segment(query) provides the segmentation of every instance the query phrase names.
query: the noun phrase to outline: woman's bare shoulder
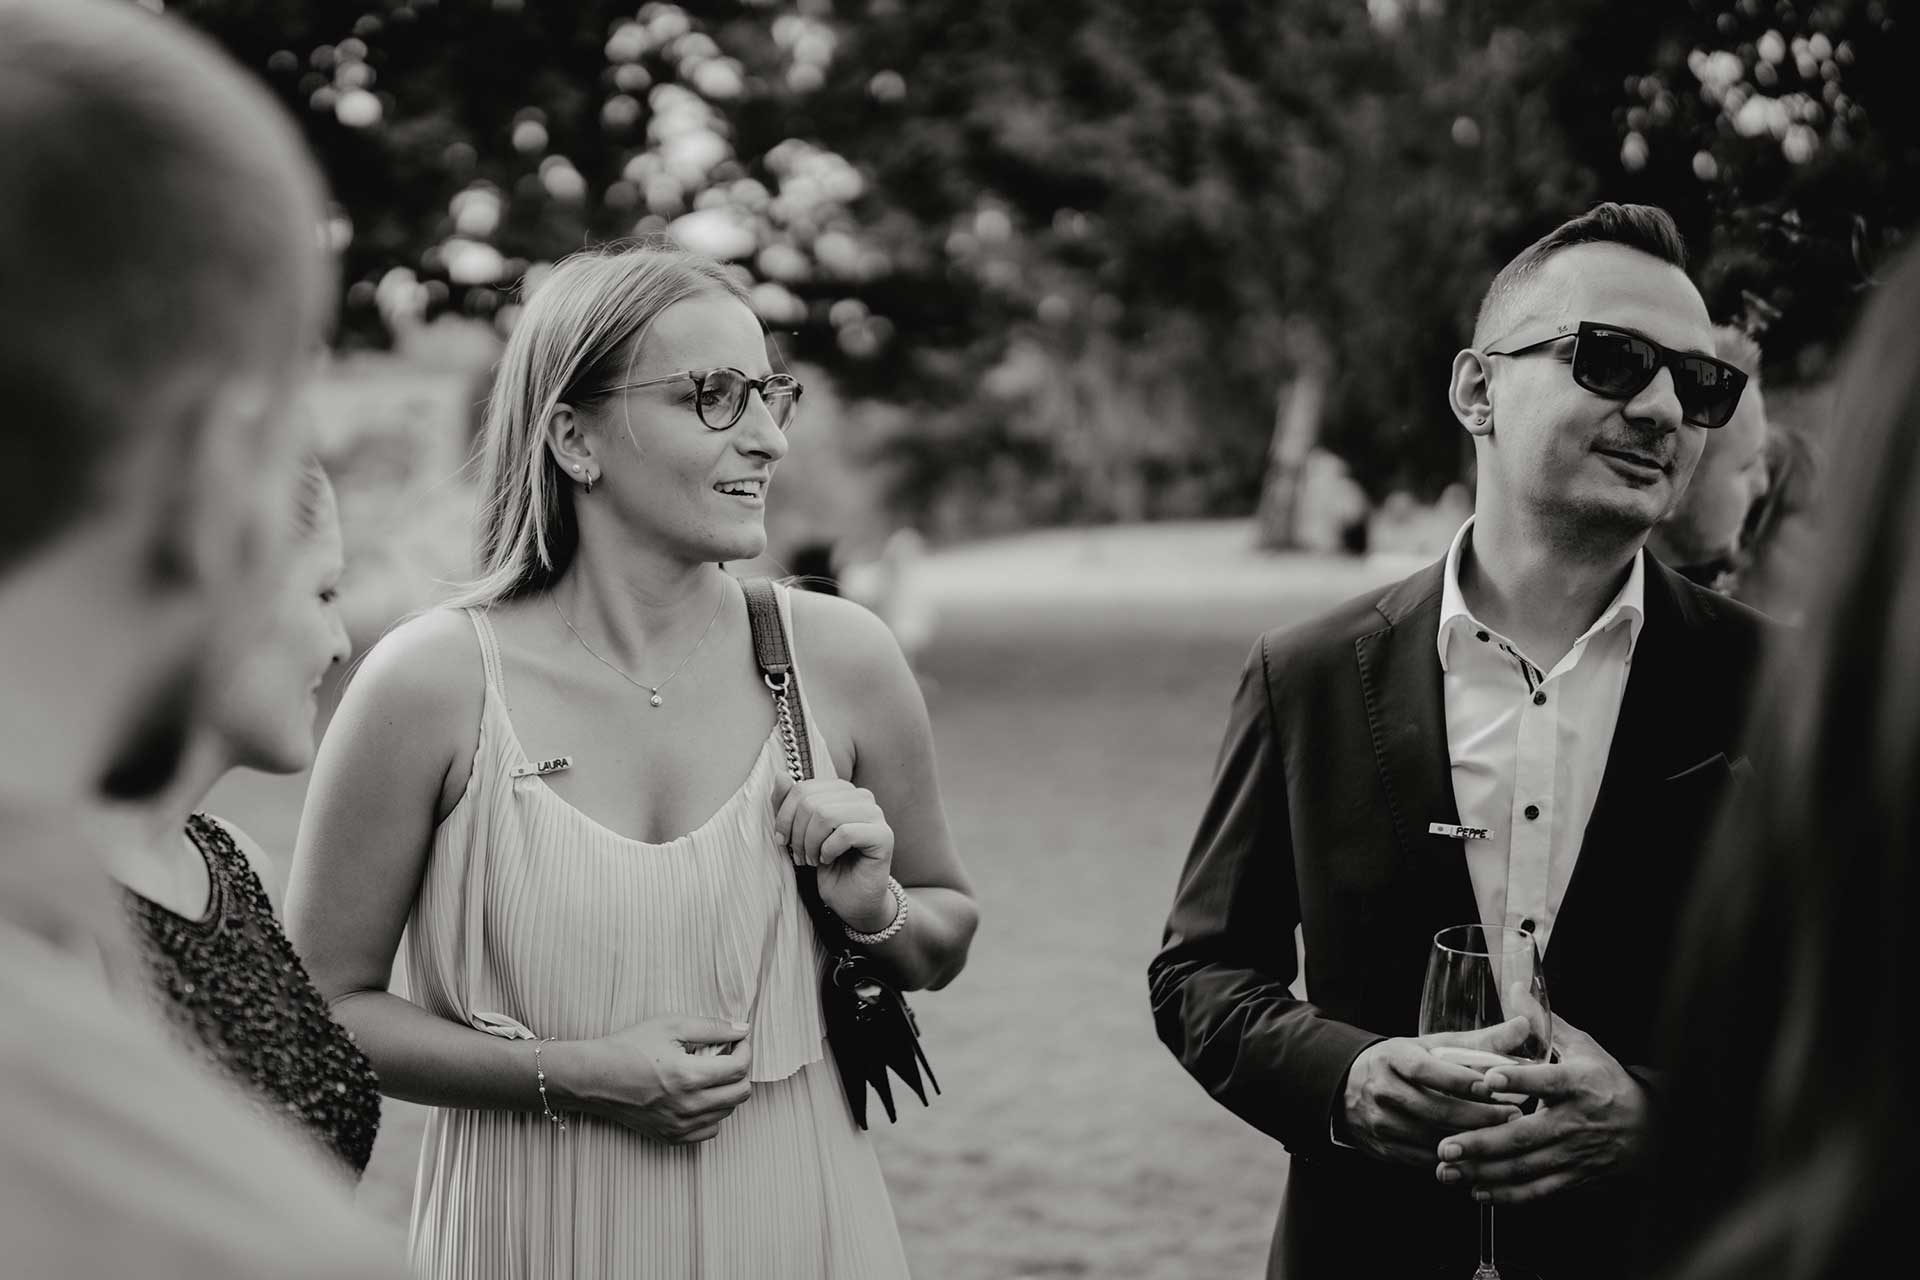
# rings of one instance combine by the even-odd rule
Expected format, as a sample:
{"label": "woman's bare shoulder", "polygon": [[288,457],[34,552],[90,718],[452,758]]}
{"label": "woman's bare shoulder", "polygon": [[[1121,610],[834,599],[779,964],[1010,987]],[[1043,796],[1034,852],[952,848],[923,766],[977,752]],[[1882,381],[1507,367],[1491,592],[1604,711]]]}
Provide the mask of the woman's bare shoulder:
{"label": "woman's bare shoulder", "polygon": [[372,646],[350,676],[334,722],[356,739],[398,740],[438,758],[469,754],[478,733],[486,679],[474,623],[463,611],[437,608],[402,621]]}
{"label": "woman's bare shoulder", "polygon": [[897,659],[901,650],[885,622],[864,605],[847,598],[794,588],[790,592],[796,647],[803,647],[805,659],[815,668],[823,662],[860,664]]}
{"label": "woman's bare shoulder", "polygon": [[440,790],[439,813],[442,818],[457,800],[477,749],[484,706],[485,674],[474,622],[462,610],[438,609],[403,620],[376,642],[354,670],[321,745],[315,776],[356,787],[426,785],[435,779]]}
{"label": "woman's bare shoulder", "polygon": [[849,599],[796,589],[791,593],[795,649],[805,677],[811,679],[816,690],[824,687],[846,706],[896,710],[919,702],[919,688],[899,644],[886,623],[866,607]]}
{"label": "woman's bare shoulder", "polygon": [[463,610],[435,609],[401,620],[376,642],[358,664],[349,681],[350,688],[368,685],[384,695],[400,698],[415,708],[443,702],[456,706],[477,697],[484,685],[483,663],[474,624]]}

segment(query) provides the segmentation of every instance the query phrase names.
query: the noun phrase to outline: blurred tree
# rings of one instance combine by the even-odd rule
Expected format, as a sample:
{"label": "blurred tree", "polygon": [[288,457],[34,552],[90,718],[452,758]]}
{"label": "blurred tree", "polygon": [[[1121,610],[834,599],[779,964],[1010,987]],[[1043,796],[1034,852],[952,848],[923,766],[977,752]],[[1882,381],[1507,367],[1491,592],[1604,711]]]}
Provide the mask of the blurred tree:
{"label": "blurred tree", "polygon": [[668,3],[529,4],[522,0],[386,0],[317,4],[294,0],[176,0],[172,7],[258,69],[299,115],[333,182],[346,281],[342,341],[381,343],[395,325],[450,309],[511,323],[513,289],[556,258],[588,243],[663,232],[739,267],[763,316],[777,329],[819,321],[849,292],[839,286],[884,271],[847,208],[865,189],[860,171],[789,124],[835,54],[835,37],[814,1],[743,0],[691,9]]}
{"label": "blurred tree", "polygon": [[1772,383],[1821,379],[1876,273],[1920,219],[1920,21],[1889,0],[1692,0],[1642,76],[1625,81],[1625,103],[1614,110],[1623,166],[1634,174],[1662,172],[1671,189],[1690,185],[1706,199],[1712,225],[1701,273],[1712,306],[1761,335]]}
{"label": "blurred tree", "polygon": [[[1619,168],[1607,117],[1623,72],[1648,65],[1660,32],[1648,4],[1482,2],[1302,0],[1289,4],[1208,3],[1171,6],[1138,0],[921,0],[856,25],[842,73],[814,113],[830,138],[851,139],[856,121],[891,116],[883,149],[837,143],[873,170],[875,200],[893,202],[898,249],[886,309],[914,339],[921,368],[955,391],[929,431],[904,440],[908,489],[939,503],[969,483],[1003,484],[1015,459],[1036,491],[1055,490],[1054,516],[1250,508],[1270,475],[1263,525],[1285,542],[1299,463],[1318,441],[1341,453],[1374,492],[1407,485],[1430,496],[1461,470],[1461,434],[1443,409],[1444,374],[1492,268],[1519,244],[1592,199],[1603,180],[1562,121],[1587,117],[1565,86],[1603,77],[1601,158]],[[1118,490],[1089,463],[1097,456],[1142,482]]]}
{"label": "blurred tree", "polygon": [[[260,70],[300,115],[334,182],[346,283],[342,341],[372,343],[416,318],[450,309],[511,324],[515,283],[580,244],[662,230],[737,266],[788,351],[831,369],[849,394],[910,407],[889,444],[900,507],[936,534],[1029,523],[1253,509],[1265,478],[1318,445],[1341,454],[1368,490],[1432,493],[1461,473],[1465,452],[1440,388],[1487,278],[1520,245],[1599,198],[1651,200],[1671,208],[1699,250],[1716,312],[1772,321],[1768,352],[1783,369],[1815,371],[1893,229],[1912,221],[1916,140],[1911,35],[1881,0],[1564,0],[1290,0],[751,0],[543,5],[516,0],[177,0],[173,6]],[[1289,492],[1264,505],[1278,541],[1287,537]]]}

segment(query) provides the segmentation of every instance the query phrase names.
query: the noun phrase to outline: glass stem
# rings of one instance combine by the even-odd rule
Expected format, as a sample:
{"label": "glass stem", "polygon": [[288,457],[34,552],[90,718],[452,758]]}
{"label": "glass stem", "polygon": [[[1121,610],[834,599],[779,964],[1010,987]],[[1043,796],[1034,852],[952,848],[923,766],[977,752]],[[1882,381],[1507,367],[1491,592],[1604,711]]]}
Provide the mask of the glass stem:
{"label": "glass stem", "polygon": [[1484,1203],[1479,1206],[1480,1240],[1480,1266],[1482,1273],[1492,1272],[1495,1266],[1494,1253],[1494,1206],[1489,1203]]}

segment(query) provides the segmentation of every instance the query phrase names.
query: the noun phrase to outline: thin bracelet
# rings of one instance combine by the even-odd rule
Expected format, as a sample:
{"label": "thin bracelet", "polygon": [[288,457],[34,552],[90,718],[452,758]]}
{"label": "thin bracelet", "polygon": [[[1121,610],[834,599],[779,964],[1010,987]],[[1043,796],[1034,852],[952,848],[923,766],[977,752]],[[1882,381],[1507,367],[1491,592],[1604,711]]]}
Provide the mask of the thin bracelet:
{"label": "thin bracelet", "polygon": [[843,923],[843,929],[850,939],[865,946],[872,946],[886,942],[901,932],[907,922],[909,909],[907,893],[897,880],[889,876],[888,888],[895,901],[895,913],[889,924],[877,933],[862,933]]}
{"label": "thin bracelet", "polygon": [[536,1039],[534,1043],[534,1053],[538,1090],[542,1104],[543,1115],[551,1122],[558,1125],[561,1131],[565,1132],[567,1128],[566,1119],[551,1109],[548,1098],[546,1083],[546,1075],[541,1065],[540,1054],[543,1045],[554,1041],[556,1037],[548,1037],[544,1039]]}

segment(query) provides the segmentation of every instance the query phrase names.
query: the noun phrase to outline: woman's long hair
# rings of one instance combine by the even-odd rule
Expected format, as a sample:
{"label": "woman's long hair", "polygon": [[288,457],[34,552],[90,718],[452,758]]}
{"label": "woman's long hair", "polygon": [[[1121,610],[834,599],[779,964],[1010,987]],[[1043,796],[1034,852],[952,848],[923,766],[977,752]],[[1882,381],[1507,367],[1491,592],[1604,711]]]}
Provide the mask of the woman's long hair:
{"label": "woman's long hair", "polygon": [[481,502],[477,518],[477,577],[447,602],[451,607],[486,606],[542,589],[564,573],[577,547],[578,529],[571,481],[560,471],[545,443],[545,425],[558,404],[585,407],[624,379],[651,324],[669,305],[700,294],[719,291],[747,303],[745,290],[718,263],[666,244],[649,243],[579,252],[557,263],[531,290],[499,362],[484,417],[480,450]]}
{"label": "woman's long hair", "polygon": [[1761,784],[1743,792],[1693,890],[1686,962],[1667,1026],[1672,1090],[1659,1104],[1664,1133],[1653,1241],[1686,1280],[1752,1275],[1801,1279],[1864,1272],[1886,1248],[1902,1248],[1920,1135],[1904,1037],[1917,1020],[1915,955],[1903,942],[1915,924],[1915,860],[1920,857],[1920,365],[1912,346],[1920,325],[1920,252],[1915,252],[1875,297],[1852,343],[1835,399],[1830,504],[1804,628],[1781,639],[1761,691],[1755,757]]}

